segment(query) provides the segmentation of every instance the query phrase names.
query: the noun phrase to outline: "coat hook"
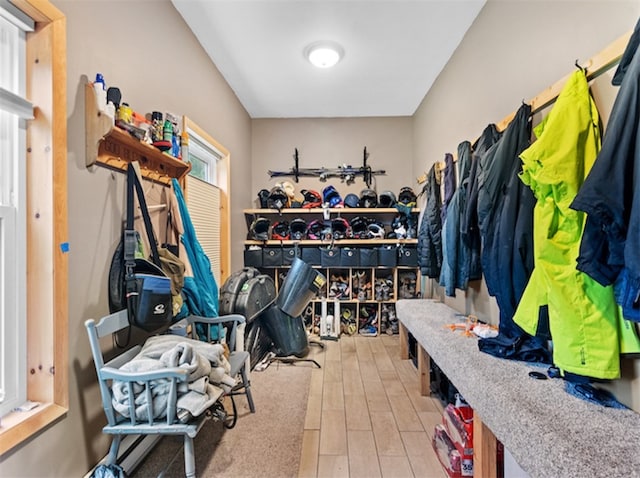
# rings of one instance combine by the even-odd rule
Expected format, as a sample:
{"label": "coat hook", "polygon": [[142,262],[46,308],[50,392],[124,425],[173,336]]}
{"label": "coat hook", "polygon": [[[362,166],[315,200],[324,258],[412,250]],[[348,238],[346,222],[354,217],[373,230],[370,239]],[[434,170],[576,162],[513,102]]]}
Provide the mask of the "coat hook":
{"label": "coat hook", "polygon": [[575,61],[575,67],[579,69],[579,70],[583,72],[586,70],[579,64],[579,60],[577,58]]}

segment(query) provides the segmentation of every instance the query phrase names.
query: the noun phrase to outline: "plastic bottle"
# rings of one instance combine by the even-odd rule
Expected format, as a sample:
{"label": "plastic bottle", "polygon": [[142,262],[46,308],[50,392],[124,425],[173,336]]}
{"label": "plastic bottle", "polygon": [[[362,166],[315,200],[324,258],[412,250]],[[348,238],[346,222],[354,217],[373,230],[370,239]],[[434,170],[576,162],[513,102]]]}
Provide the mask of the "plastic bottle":
{"label": "plastic bottle", "polygon": [[121,93],[118,87],[109,87],[106,91],[106,95],[107,103],[106,112],[111,118],[115,119],[116,113],[119,109],[121,101]]}
{"label": "plastic bottle", "polygon": [[95,80],[93,84],[96,89],[96,91],[101,90],[106,92],[106,88],[104,78],[102,74],[97,72]]}
{"label": "plastic bottle", "polygon": [[93,87],[96,94],[97,103],[100,111],[105,111],[107,104],[107,98],[104,78],[101,73],[97,73],[95,80],[93,83]]}
{"label": "plastic bottle", "polygon": [[127,104],[129,103],[122,103],[120,106],[118,113],[119,120],[123,122],[128,124],[132,124],[133,120],[133,113],[131,107]]}
{"label": "plastic bottle", "polygon": [[181,147],[180,152],[180,159],[184,160],[185,161],[189,161],[189,155],[188,151],[189,145],[189,136],[186,130],[182,132],[180,147]]}
{"label": "plastic bottle", "polygon": [[164,122],[163,131],[163,140],[171,143],[173,138],[173,126],[170,120],[168,119],[167,118]]}
{"label": "plastic bottle", "polygon": [[105,112],[107,116],[108,116],[113,120],[115,120],[116,113],[116,109],[114,104],[112,103],[114,102],[108,102],[105,107]]}
{"label": "plastic bottle", "polygon": [[180,151],[180,142],[179,138],[180,138],[177,134],[173,134],[175,135],[172,135],[172,142],[171,155],[178,159],[180,159],[181,156]]}
{"label": "plastic bottle", "polygon": [[163,116],[161,112],[155,111],[152,114],[152,127],[151,132],[152,142],[162,141],[163,137]]}

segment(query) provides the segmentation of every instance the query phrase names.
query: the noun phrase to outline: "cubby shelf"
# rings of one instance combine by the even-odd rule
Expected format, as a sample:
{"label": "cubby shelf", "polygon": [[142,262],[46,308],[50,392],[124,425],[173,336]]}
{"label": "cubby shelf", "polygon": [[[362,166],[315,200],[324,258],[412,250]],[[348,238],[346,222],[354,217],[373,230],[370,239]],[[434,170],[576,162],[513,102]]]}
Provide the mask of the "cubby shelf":
{"label": "cubby shelf", "polygon": [[[355,266],[349,265],[323,265],[309,261],[310,265],[326,276],[327,282],[316,298],[311,300],[308,310],[312,316],[313,325],[324,307],[333,315],[335,307],[343,313],[345,308],[351,310],[348,314],[350,321],[355,322],[358,335],[365,329],[366,335],[377,335],[387,330],[397,332],[397,319],[395,315],[395,304],[398,299],[421,297],[419,274],[419,269],[416,262],[411,265],[397,265],[394,258],[393,264]],[[407,249],[415,250],[417,239],[398,239],[394,238],[374,239],[349,239],[335,240],[268,240],[264,241],[249,239],[245,240],[245,266],[258,266],[262,272],[274,278],[276,290],[278,290],[291,265],[284,262],[280,265],[259,266],[249,262],[246,253],[258,251],[258,255],[282,247],[282,254],[289,253],[297,247],[301,250],[299,255],[305,260],[304,252],[315,248],[326,249],[330,248],[371,249],[377,249],[386,246],[398,246],[398,252]],[[289,208],[278,211],[274,209],[244,209],[248,232],[254,220],[259,217],[267,217],[273,224],[278,221],[290,220],[296,217],[301,217],[308,221],[315,219],[328,220],[339,217],[351,218],[364,215],[388,226],[400,212],[397,208],[347,208],[315,209]],[[376,287],[387,287],[385,295],[376,294]],[[420,212],[419,208],[414,208],[409,211],[416,220]],[[360,283],[355,274],[364,274],[365,280]],[[411,275],[408,285],[402,283],[407,275]],[[337,288],[333,293],[339,297],[330,297],[332,287]],[[375,327],[375,334],[372,334],[369,325]],[[398,258],[394,247],[391,254]]]}
{"label": "cubby shelf", "polygon": [[[284,215],[297,214],[305,215],[308,214],[321,214],[326,210],[331,214],[336,216],[352,214],[353,215],[359,215],[374,214],[378,215],[383,214],[397,214],[399,211],[395,208],[330,208],[326,209],[320,208],[287,208],[279,210],[273,209],[247,209],[243,210],[243,214],[251,214],[255,215],[268,214]],[[418,208],[412,208],[411,213],[419,214],[420,209]]]}
{"label": "cubby shelf", "polygon": [[324,240],[313,240],[308,239],[304,240],[269,240],[265,241],[253,240],[245,240],[245,245],[249,246],[253,245],[258,246],[293,246],[297,245],[302,246],[328,247],[332,245],[336,247],[347,246],[374,246],[378,245],[417,244],[417,239],[344,239],[332,241]]}

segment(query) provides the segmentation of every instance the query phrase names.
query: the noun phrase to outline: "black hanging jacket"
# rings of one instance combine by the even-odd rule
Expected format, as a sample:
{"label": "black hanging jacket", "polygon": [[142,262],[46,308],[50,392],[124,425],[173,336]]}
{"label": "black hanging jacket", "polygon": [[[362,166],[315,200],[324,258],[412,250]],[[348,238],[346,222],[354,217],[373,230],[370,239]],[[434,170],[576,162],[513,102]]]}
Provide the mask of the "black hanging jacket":
{"label": "black hanging jacket", "polygon": [[442,241],[441,200],[440,184],[438,180],[438,176],[435,163],[430,169],[427,177],[427,181],[422,191],[426,197],[426,204],[420,225],[417,248],[418,260],[422,275],[439,279],[442,262]]}
{"label": "black hanging jacket", "polygon": [[[506,204],[509,209],[507,213],[517,215],[517,200],[513,196],[506,202],[507,186],[520,169],[519,155],[529,144],[531,125],[531,106],[523,104],[518,110],[514,118],[505,130],[500,140],[492,146],[480,160],[478,178],[478,221],[482,243],[482,267],[489,294],[499,299],[499,295],[512,294],[510,290],[505,290],[507,283],[499,278],[511,273],[510,250],[505,249],[513,246],[513,231],[500,231],[500,217]],[[499,257],[501,248],[505,252],[509,252],[508,259]],[[514,315],[512,310],[510,314],[501,314],[501,323],[503,316]]]}
{"label": "black hanging jacket", "polygon": [[616,302],[622,307],[623,317],[640,323],[640,20],[638,22],[612,81],[614,85],[621,85],[612,109],[610,117],[603,139],[602,148],[570,208],[588,213],[581,242],[577,268],[604,286],[614,283]]}
{"label": "black hanging jacket", "polygon": [[469,249],[469,263],[468,280],[478,280],[482,278],[481,255],[481,241],[478,220],[477,206],[478,202],[478,167],[480,158],[489,150],[492,145],[500,139],[501,134],[497,129],[495,124],[489,124],[484,130],[480,137],[473,146],[472,151],[471,162],[464,210],[461,214],[460,235],[461,239]]}

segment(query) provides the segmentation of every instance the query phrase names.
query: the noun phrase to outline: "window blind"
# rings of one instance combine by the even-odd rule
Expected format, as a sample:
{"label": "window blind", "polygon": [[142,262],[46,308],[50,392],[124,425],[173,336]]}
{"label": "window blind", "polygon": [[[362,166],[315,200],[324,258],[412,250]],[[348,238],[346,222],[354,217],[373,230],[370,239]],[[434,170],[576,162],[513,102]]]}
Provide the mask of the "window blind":
{"label": "window blind", "polygon": [[219,288],[221,285],[221,265],[220,242],[220,202],[221,194],[219,188],[199,179],[189,176],[187,178],[187,205],[197,238],[211,263],[211,269]]}

